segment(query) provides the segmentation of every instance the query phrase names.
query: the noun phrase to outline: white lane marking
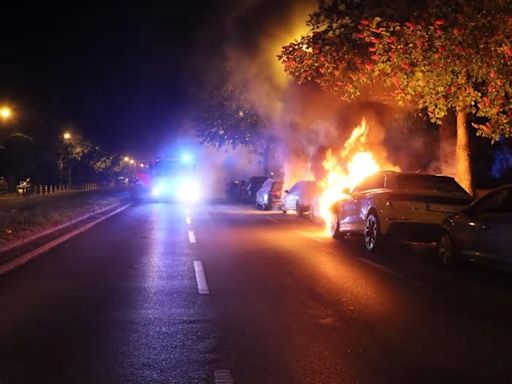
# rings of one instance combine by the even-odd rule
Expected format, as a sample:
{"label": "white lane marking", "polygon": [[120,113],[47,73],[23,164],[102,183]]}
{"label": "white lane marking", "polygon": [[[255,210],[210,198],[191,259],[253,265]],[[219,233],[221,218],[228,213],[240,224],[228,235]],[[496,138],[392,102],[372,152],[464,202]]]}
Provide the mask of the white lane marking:
{"label": "white lane marking", "polygon": [[214,372],[215,384],[233,384],[234,382],[230,370],[217,370]]}
{"label": "white lane marking", "polygon": [[186,218],[186,222],[187,224],[191,224],[191,218],[187,216]]}
{"label": "white lane marking", "polygon": [[266,217],[266,219],[275,223],[278,223],[278,220],[268,217]]}
{"label": "white lane marking", "polygon": [[198,293],[201,294],[205,295],[209,295],[209,290],[206,279],[205,274],[202,263],[201,261],[193,261],[194,271],[195,269],[195,275],[197,283]]}
{"label": "white lane marking", "polygon": [[411,284],[415,285],[419,287],[423,287],[425,285],[421,282],[416,280],[414,280],[402,274],[384,266],[380,264],[371,261],[365,258],[359,258],[360,261],[371,266],[372,266],[385,272],[392,275],[397,278],[405,281]]}
{"label": "white lane marking", "polygon": [[301,230],[296,230],[296,232],[300,233],[300,234],[313,240],[318,242],[323,243],[323,241],[308,233]]}
{"label": "white lane marking", "polygon": [[192,243],[196,243],[196,239],[194,231],[190,230],[188,232],[189,242]]}
{"label": "white lane marking", "polygon": [[91,228],[97,224],[111,217],[129,207],[131,204],[127,204],[106,215],[78,228],[75,230],[66,234],[23,255],[7,263],[0,266],[0,275],[8,272],[28,262],[32,259],[45,253],[51,249],[64,242]]}

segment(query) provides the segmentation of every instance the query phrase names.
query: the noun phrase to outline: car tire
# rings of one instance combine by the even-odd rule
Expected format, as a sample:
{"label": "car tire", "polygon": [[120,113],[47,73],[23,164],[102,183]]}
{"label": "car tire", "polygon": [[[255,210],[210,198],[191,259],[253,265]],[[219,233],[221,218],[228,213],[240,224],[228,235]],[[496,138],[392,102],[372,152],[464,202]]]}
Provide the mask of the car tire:
{"label": "car tire", "polygon": [[454,246],[453,241],[450,236],[446,231],[440,235],[436,243],[436,256],[439,261],[444,265],[452,265],[455,263],[456,255],[456,251]]}
{"label": "car tire", "polygon": [[296,203],[296,213],[298,217],[302,217],[304,213],[303,209],[298,201]]}
{"label": "car tire", "polygon": [[385,244],[385,240],[380,231],[380,226],[378,217],[376,213],[372,211],[370,211],[367,216],[365,221],[364,234],[364,242],[365,248],[368,252],[373,253],[383,249]]}
{"label": "car tire", "polygon": [[339,219],[338,215],[334,214],[333,213],[331,220],[331,222],[329,228],[331,236],[334,239],[340,239],[343,237],[341,231],[340,233]]}

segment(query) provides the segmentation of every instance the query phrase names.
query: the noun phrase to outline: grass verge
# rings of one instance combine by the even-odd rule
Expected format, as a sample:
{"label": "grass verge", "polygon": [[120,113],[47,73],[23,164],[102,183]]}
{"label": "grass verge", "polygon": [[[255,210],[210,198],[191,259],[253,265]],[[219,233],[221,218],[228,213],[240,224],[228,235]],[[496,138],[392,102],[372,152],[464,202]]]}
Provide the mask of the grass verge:
{"label": "grass verge", "polygon": [[126,194],[118,190],[102,190],[100,191],[89,191],[80,193],[66,194],[62,194],[59,198],[43,199],[33,199],[29,198],[12,201],[4,201],[0,203],[0,247],[13,241],[33,235],[45,230],[55,227],[88,214],[96,212],[104,208],[126,201]]}

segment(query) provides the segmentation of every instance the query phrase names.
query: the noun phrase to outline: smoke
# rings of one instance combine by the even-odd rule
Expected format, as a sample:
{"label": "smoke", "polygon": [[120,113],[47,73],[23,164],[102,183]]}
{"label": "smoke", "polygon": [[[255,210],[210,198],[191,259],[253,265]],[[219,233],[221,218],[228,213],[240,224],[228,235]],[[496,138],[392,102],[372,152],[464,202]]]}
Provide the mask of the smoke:
{"label": "smoke", "polygon": [[[231,80],[246,91],[245,95],[262,119],[265,131],[274,144],[270,167],[275,173],[284,178],[286,187],[301,179],[321,179],[323,170],[321,164],[328,148],[340,150],[354,128],[365,117],[370,127],[367,139],[367,147],[384,167],[411,169],[411,165],[426,169],[431,164],[426,160],[433,147],[418,135],[403,135],[403,127],[395,128],[397,111],[381,104],[364,101],[371,99],[371,94],[364,96],[356,103],[347,104],[334,97],[323,92],[313,85],[299,86],[287,77],[277,57],[282,47],[308,32],[306,22],[309,16],[319,6],[316,0],[292,0],[276,2],[272,0],[226,0],[221,12],[224,32],[223,55],[229,69]],[[261,174],[261,168],[258,170],[251,166],[262,164],[253,158],[258,155],[239,149],[229,153],[231,160],[240,160],[241,168],[247,166],[246,173],[243,169],[229,174]]]}

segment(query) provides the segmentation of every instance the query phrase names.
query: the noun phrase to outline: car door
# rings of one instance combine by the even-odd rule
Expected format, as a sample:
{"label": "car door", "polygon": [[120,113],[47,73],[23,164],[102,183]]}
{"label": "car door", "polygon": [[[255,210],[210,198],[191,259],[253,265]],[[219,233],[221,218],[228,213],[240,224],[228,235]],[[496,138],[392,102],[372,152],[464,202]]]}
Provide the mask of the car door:
{"label": "car door", "polygon": [[297,194],[298,184],[296,184],[292,186],[288,192],[285,197],[285,209],[288,210],[294,210],[296,206]]}
{"label": "car door", "polygon": [[351,198],[342,203],[341,209],[340,228],[343,231],[350,231],[361,232],[364,228],[365,215],[364,211],[365,203],[368,193],[373,190],[383,188],[385,176],[379,173],[369,177],[356,186],[351,194]]}
{"label": "car door", "polygon": [[507,261],[511,261],[508,249],[510,246],[509,238],[512,234],[512,211],[511,188],[503,188],[490,193],[479,201],[469,210],[462,236],[462,252],[471,255],[492,259]]}
{"label": "car door", "polygon": [[512,188],[505,188],[498,196],[495,206],[486,212],[482,213],[477,221],[480,229],[481,227],[482,247],[489,258],[509,263],[512,262],[511,242],[512,230]]}

